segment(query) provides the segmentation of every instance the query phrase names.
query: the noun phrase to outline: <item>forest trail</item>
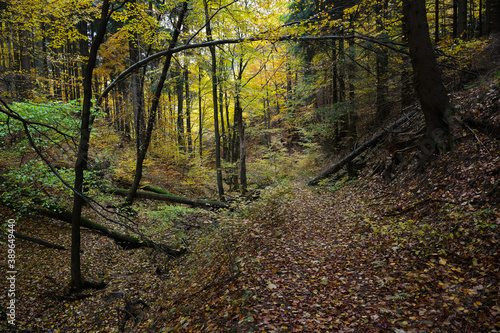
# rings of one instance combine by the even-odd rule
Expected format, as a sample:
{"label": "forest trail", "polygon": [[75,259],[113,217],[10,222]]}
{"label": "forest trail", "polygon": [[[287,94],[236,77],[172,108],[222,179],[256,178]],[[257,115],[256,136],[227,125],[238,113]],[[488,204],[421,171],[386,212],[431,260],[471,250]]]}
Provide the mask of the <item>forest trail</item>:
{"label": "forest trail", "polygon": [[[388,208],[394,194],[380,188],[377,197],[374,185],[362,181],[333,191],[319,190],[302,185],[282,186],[265,198],[268,210],[257,213],[260,217],[259,226],[252,224],[247,254],[238,258],[240,270],[238,274],[192,301],[204,303],[200,311],[179,317],[184,325],[173,325],[174,331],[197,331],[278,332],[451,332],[484,332],[494,329],[499,310],[496,299],[498,295],[496,258],[498,237],[494,227],[473,227],[474,222],[460,215],[455,221],[440,215],[444,210],[431,204],[423,210],[433,209],[429,218],[414,220],[410,214],[390,213],[382,211]],[[393,202],[400,206],[406,204],[411,207],[410,202]],[[474,244],[482,250],[471,250],[470,244]]]}
{"label": "forest trail", "polygon": [[255,300],[250,302],[256,315],[255,321],[261,324],[264,331],[302,331],[306,330],[317,331],[336,330],[344,326],[364,328],[374,328],[379,325],[380,317],[374,309],[378,307],[385,296],[383,279],[400,274],[399,272],[388,272],[387,266],[397,266],[399,270],[408,268],[395,261],[395,256],[391,256],[391,252],[387,252],[381,241],[366,234],[360,227],[358,220],[353,217],[354,212],[362,210],[362,203],[351,198],[335,196],[328,193],[319,193],[309,189],[296,187],[285,207],[281,207],[282,213],[273,223],[277,225],[270,231],[263,231],[269,242],[257,252],[245,283],[257,294]]}

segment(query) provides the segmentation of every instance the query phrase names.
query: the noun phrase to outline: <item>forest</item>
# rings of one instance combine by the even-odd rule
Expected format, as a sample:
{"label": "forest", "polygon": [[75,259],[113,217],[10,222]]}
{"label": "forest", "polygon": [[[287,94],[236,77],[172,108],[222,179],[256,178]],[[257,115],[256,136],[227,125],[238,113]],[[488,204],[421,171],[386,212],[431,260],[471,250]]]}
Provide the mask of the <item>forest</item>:
{"label": "forest", "polygon": [[0,331],[9,332],[497,332],[500,328],[500,0],[0,0],[0,313]]}

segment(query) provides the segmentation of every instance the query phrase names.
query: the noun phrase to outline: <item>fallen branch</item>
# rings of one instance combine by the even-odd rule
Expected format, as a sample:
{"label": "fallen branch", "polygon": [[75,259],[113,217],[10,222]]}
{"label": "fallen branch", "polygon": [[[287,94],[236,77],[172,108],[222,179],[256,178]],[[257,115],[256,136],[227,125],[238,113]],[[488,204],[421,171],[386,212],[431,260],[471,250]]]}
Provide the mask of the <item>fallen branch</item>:
{"label": "fallen branch", "polygon": [[[311,186],[316,185],[322,180],[334,174],[342,169],[346,165],[351,161],[362,153],[369,148],[373,147],[382,140],[387,133],[386,131],[382,131],[377,133],[374,137],[356,149],[337,163],[329,168],[318,176],[312,180],[307,183]],[[418,112],[418,110],[413,110],[390,125],[390,126],[386,128],[390,131],[396,128],[408,120]]]}
{"label": "fallen branch", "polygon": [[[136,197],[170,202],[190,205],[190,206],[203,208],[214,209],[230,209],[230,205],[222,202],[217,201],[213,201],[198,199],[194,199],[178,196],[170,194],[165,194],[169,192],[163,191],[164,193],[149,192],[143,191],[139,191],[136,193]],[[129,191],[124,189],[113,189],[109,192],[116,195],[127,196]]]}
{"label": "fallen branch", "polygon": [[[144,240],[133,236],[122,234],[112,229],[92,221],[82,216],[81,218],[80,225],[88,229],[95,230],[112,239],[124,249],[129,249],[142,248],[146,247],[151,248],[158,249],[174,257],[178,257],[183,254],[186,250],[175,250],[163,244],[159,244],[148,240]],[[58,220],[71,224],[71,217],[72,213],[66,210],[55,207],[51,207],[50,209],[32,207],[28,210],[33,213]],[[15,208],[16,205],[5,201],[0,200],[0,204],[10,208]]]}
{"label": "fallen branch", "polygon": [[[111,238],[124,249],[130,249],[147,247],[150,248],[159,248],[164,252],[172,256],[177,257],[183,254],[186,251],[180,250],[175,250],[165,245],[152,242],[148,240],[143,240],[134,236],[122,234],[114,230],[100,224],[94,222],[82,216],[81,218],[80,225],[89,229],[98,231],[110,238]],[[53,210],[47,210],[38,208],[33,210],[35,213],[69,223],[71,223],[71,212],[64,210],[57,211]]]}
{"label": "fallen branch", "polygon": [[[61,250],[67,250],[65,247],[55,244],[36,238],[22,234],[20,234],[15,232],[13,233],[15,237],[21,239],[36,243],[44,246],[50,248]],[[3,233],[1,234],[7,236],[7,233]]]}

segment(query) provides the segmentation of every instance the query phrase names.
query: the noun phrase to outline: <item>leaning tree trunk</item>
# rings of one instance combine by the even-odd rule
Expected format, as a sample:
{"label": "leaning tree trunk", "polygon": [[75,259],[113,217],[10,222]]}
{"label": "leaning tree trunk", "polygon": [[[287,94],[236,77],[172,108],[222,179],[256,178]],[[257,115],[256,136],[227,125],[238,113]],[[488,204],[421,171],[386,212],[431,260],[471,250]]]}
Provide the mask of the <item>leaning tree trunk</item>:
{"label": "leaning tree trunk", "polygon": [[359,147],[343,158],[338,162],[307,183],[311,186],[318,185],[320,181],[335,174],[357,157],[363,153],[363,152],[379,143],[385,136],[388,132],[392,131],[404,123],[416,114],[418,110],[413,110],[396,121],[383,130],[378,133],[369,140]]}
{"label": "leaning tree trunk", "polygon": [[432,44],[430,38],[425,6],[425,0],[403,0],[403,10],[405,31],[408,42],[410,54],[414,75],[414,84],[417,94],[425,118],[427,138],[421,147],[424,153],[429,154],[435,151],[436,144],[440,151],[451,149],[451,140],[449,140],[450,135],[451,105],[438,68]]}
{"label": "leaning tree trunk", "polygon": [[[150,110],[146,131],[146,135],[143,142],[143,145],[138,149],[135,174],[133,183],[126,199],[126,203],[130,205],[132,204],[140,184],[142,177],[143,164],[151,139],[152,133],[156,118],[160,99],[164,84],[165,83],[170,66],[173,53],[169,52],[166,56],[161,75],[155,91]],[[170,50],[175,47],[188,9],[187,2],[183,2],[172,38],[169,43],[168,49]]]}

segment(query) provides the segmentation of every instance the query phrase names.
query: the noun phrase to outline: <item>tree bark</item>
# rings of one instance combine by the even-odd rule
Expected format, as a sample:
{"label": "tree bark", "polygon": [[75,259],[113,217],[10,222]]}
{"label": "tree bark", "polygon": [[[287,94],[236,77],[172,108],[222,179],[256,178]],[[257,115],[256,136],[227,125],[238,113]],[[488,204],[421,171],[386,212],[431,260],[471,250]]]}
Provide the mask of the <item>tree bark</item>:
{"label": "tree bark", "polygon": [[[213,111],[214,117],[215,146],[216,164],[217,183],[218,189],[219,199],[222,200],[224,199],[224,193],[222,172],[221,159],[221,142],[219,130],[218,107],[218,96],[217,92],[218,87],[217,72],[217,60],[215,50],[215,46],[209,46],[211,57],[211,65],[212,87],[212,92],[214,112]],[[206,23],[205,27],[208,41],[212,41],[212,34],[210,20],[209,10],[207,0],[203,0],[205,13]]]}
{"label": "tree bark", "polygon": [[[131,88],[132,106],[134,118],[134,122],[136,145],[136,151],[139,151],[140,147],[142,147],[145,136],[146,129],[145,127],[144,104],[143,85],[143,81],[140,74],[139,69],[131,75]],[[139,34],[133,34],[134,38],[129,40],[129,45],[130,61],[132,64],[141,61],[139,39]]]}
{"label": "tree bark", "polygon": [[192,130],[191,119],[191,98],[189,80],[189,62],[187,61],[185,62],[184,75],[185,90],[186,108],[186,124],[187,146],[187,150],[190,154],[193,150],[193,146],[191,128]]}
{"label": "tree bark", "polygon": [[203,156],[203,111],[202,104],[201,85],[201,81],[202,77],[201,72],[201,66],[197,69],[199,70],[198,79],[198,97],[199,117],[198,116],[199,124],[199,133],[198,137],[199,143],[199,154],[201,160]]}
{"label": "tree bark", "polygon": [[450,137],[451,130],[450,125],[451,118],[450,114],[452,110],[446,89],[443,84],[430,38],[425,8],[425,0],[403,0],[403,9],[405,32],[408,42],[414,77],[414,85],[425,119],[427,136],[422,149],[425,154],[432,154],[435,150],[436,146],[441,151],[446,151],[450,149],[452,144]]}
{"label": "tree bark", "polygon": [[440,35],[439,33],[440,29],[439,20],[439,14],[440,2],[439,0],[435,0],[434,7],[435,5],[434,12],[434,18],[435,22],[434,31],[434,43],[436,44],[438,43],[440,39]]}
{"label": "tree bark", "polygon": [[93,40],[89,54],[89,58],[86,67],[83,86],[84,94],[81,119],[80,134],[80,140],[78,148],[77,158],[74,169],[75,174],[72,219],[72,236],[71,259],[71,280],[70,285],[73,290],[78,291],[82,289],[84,283],[81,272],[80,257],[80,225],[82,209],[85,200],[83,196],[84,171],[87,167],[87,165],[91,126],[92,87],[93,73],[96,63],[98,50],[104,39],[106,28],[109,18],[110,5],[108,0],[104,0],[101,9],[101,17],[98,31]]}
{"label": "tree bark", "polygon": [[459,38],[466,39],[467,23],[467,0],[457,0],[457,37]]}
{"label": "tree bark", "polygon": [[177,106],[177,143],[180,151],[185,151],[184,136],[184,113],[183,109],[184,101],[184,77],[182,68],[179,68],[178,77],[177,75],[176,82]]}
{"label": "tree bark", "polygon": [[486,19],[485,17],[486,25],[486,34],[491,35],[500,32],[500,0],[486,0]]}

